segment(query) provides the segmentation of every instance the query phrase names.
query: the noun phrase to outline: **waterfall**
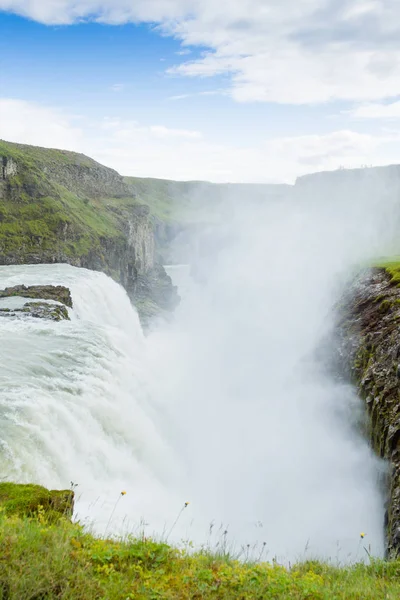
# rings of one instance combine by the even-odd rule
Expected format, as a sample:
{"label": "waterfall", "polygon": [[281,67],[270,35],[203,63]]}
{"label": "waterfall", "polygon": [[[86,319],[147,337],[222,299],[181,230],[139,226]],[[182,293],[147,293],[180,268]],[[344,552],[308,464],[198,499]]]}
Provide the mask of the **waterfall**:
{"label": "waterfall", "polygon": [[[212,236],[208,238],[208,253],[201,260],[201,283],[191,279],[188,273],[175,268],[169,271],[180,286],[183,298],[173,321],[159,326],[145,338],[125,291],[106,275],[62,265],[0,267],[0,288],[18,284],[62,284],[70,287],[74,304],[70,321],[56,323],[32,319],[0,319],[0,398],[1,466],[4,478],[19,481],[31,481],[55,488],[77,483],[77,518],[103,534],[112,515],[109,532],[153,535],[177,544],[191,539],[196,547],[203,545],[267,559],[292,560],[319,557],[346,562],[365,559],[364,544],[373,555],[383,555],[383,499],[378,483],[383,467],[357,428],[364,411],[354,389],[321,367],[317,351],[332,330],[333,310],[351,270],[388,248],[391,203],[379,204],[379,195],[360,195],[352,204],[344,194],[322,203],[320,196],[252,206],[245,201],[233,210],[220,242],[213,247]],[[360,531],[368,534],[361,544]]]}
{"label": "waterfall", "polygon": [[103,274],[64,265],[0,267],[0,288],[20,284],[61,284],[70,288],[74,304],[70,321],[52,322],[39,319],[0,319],[0,389],[1,471],[4,479],[22,482],[35,482],[53,488],[70,486],[71,482],[77,483],[77,518],[93,526],[100,534],[104,529],[120,491],[127,491],[115,514],[115,527],[122,532],[120,514],[124,517],[123,530],[132,530],[139,525],[141,517],[153,516],[155,529],[164,527],[169,506],[171,513],[179,507],[179,501],[171,498],[172,505],[156,506],[155,499],[165,496],[164,490],[173,478],[174,467],[167,442],[161,438],[157,425],[157,419],[148,390],[145,360],[145,341],[137,314],[122,287]]}

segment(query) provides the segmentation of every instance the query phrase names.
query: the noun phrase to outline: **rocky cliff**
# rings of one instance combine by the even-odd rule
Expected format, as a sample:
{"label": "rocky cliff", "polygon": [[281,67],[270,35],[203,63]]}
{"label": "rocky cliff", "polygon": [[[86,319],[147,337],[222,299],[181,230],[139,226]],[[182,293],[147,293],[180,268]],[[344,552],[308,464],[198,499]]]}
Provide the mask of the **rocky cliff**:
{"label": "rocky cliff", "polygon": [[388,555],[392,557],[399,555],[400,551],[400,337],[399,333],[400,321],[400,263],[389,263],[385,266],[374,268],[363,273],[349,289],[340,311],[341,317],[338,325],[340,362],[344,371],[355,383],[365,403],[369,418],[368,433],[372,446],[377,454],[388,461],[390,469],[387,485],[387,497],[386,530]]}
{"label": "rocky cliff", "polygon": [[177,292],[163,268],[156,260],[154,238],[154,222],[148,206],[140,203],[122,177],[116,172],[101,165],[88,157],[71,152],[26,146],[0,141],[0,264],[43,263],[65,262],[75,266],[104,271],[123,285],[138,308],[144,321],[157,312],[173,309],[178,301]]}

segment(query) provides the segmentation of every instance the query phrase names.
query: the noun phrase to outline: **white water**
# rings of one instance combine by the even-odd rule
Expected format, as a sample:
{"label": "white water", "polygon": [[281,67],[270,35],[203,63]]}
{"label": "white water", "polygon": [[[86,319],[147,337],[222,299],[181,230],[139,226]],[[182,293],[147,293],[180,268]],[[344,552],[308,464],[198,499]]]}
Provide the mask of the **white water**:
{"label": "white water", "polygon": [[334,207],[310,200],[298,207],[283,204],[240,211],[232,220],[233,241],[203,265],[207,283],[200,285],[191,281],[184,269],[170,271],[185,292],[174,322],[144,338],[136,315],[123,289],[104,275],[61,265],[0,267],[0,288],[18,284],[63,284],[69,286],[75,303],[71,322],[50,323],[39,320],[0,320],[0,399],[1,467],[4,478],[39,482],[51,487],[69,487],[71,481],[78,483],[77,517],[90,522],[102,534],[118,499],[109,531],[157,534],[165,539],[185,501],[189,501],[168,541],[193,540],[196,545],[233,543],[237,550],[249,544],[255,557],[267,544],[262,558],[300,559],[310,555],[346,561],[365,558],[359,535],[364,530],[373,555],[383,554],[383,501],[376,482],[383,467],[354,428],[362,410],[353,388],[333,380],[316,361],[313,353],[332,326],[331,308],[352,265],[386,250],[392,203],[384,209],[374,197],[349,206],[342,197]]}
{"label": "white water", "polygon": [[121,491],[128,491],[115,512],[119,532],[121,528],[121,515],[128,515],[122,530],[130,531],[139,526],[141,514],[152,517],[152,524],[161,533],[168,510],[177,510],[181,500],[172,500],[159,511],[154,498],[160,498],[174,468],[166,442],[161,439],[157,429],[157,419],[145,385],[150,374],[145,372],[145,342],[137,316],[123,289],[105,275],[64,265],[0,267],[0,288],[18,284],[63,284],[70,287],[74,303],[71,322],[64,321],[56,323],[38,319],[13,320],[6,318],[0,319],[0,400],[1,470],[3,477],[11,480],[39,482],[47,486],[69,488],[71,481],[77,484],[77,518],[88,519],[98,532],[104,532],[108,519]]}

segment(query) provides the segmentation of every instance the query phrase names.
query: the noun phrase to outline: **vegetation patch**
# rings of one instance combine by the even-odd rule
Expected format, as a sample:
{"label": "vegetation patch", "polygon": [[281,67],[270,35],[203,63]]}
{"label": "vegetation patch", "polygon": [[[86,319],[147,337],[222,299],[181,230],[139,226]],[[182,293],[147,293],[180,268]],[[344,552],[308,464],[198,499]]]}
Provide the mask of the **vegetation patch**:
{"label": "vegetation patch", "polygon": [[390,276],[392,284],[393,283],[399,286],[400,282],[400,257],[394,257],[394,258],[378,262],[376,266],[384,269]]}
{"label": "vegetation patch", "polygon": [[400,561],[389,562],[370,560],[369,564],[360,564],[350,567],[338,567],[313,561],[306,562],[286,568],[276,563],[240,561],[224,553],[199,552],[190,553],[147,538],[116,540],[99,539],[84,530],[81,526],[62,519],[56,523],[46,522],[40,515],[35,518],[8,516],[3,512],[0,517],[0,598],[10,600],[33,599],[106,600],[205,600],[212,599],[231,600],[296,599],[321,600],[334,599],[361,600],[376,599],[397,600],[400,596]]}
{"label": "vegetation patch", "polygon": [[9,482],[0,483],[0,509],[2,514],[7,516],[14,515],[20,517],[34,517],[41,513],[46,519],[51,516],[51,519],[63,517],[71,517],[73,512],[74,500],[74,494],[72,490],[50,491],[41,486],[33,484],[17,484]]}
{"label": "vegetation patch", "polygon": [[90,158],[76,153],[16,144],[0,141],[0,155],[15,162],[17,171],[3,182],[0,206],[0,263],[5,264],[48,262],[68,262],[79,265],[93,259],[94,254],[100,266],[107,267],[107,261],[103,253],[107,241],[117,247],[123,246],[128,208],[135,204],[133,197],[129,204],[121,202],[121,212],[111,211],[108,201],[100,197],[105,188],[112,195],[113,185],[121,193],[129,193],[121,177],[115,172],[100,165]]}

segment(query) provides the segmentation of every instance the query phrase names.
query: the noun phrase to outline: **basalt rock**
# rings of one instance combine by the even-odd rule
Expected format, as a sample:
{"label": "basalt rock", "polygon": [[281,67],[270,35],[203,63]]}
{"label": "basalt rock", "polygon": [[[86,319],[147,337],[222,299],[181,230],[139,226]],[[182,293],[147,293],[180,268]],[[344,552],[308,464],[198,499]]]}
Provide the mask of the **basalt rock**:
{"label": "basalt rock", "polygon": [[387,485],[387,495],[386,532],[388,556],[393,557],[400,555],[400,360],[400,289],[384,268],[374,268],[363,273],[350,288],[342,304],[340,321],[338,327],[340,363],[345,372],[355,383],[365,403],[369,419],[369,434],[372,446],[377,454],[388,461],[390,468]]}
{"label": "basalt rock", "polygon": [[0,291],[0,298],[15,297],[15,296],[25,298],[45,300],[53,300],[61,303],[68,307],[72,308],[72,297],[69,289],[63,286],[43,285],[32,286],[18,285]]}
{"label": "basalt rock", "polygon": [[30,317],[54,321],[70,320],[67,308],[62,305],[49,302],[38,301],[36,302],[27,302],[20,308],[0,308],[0,317]]}

